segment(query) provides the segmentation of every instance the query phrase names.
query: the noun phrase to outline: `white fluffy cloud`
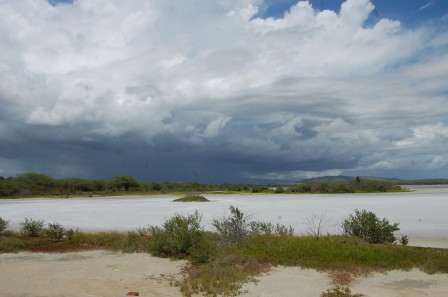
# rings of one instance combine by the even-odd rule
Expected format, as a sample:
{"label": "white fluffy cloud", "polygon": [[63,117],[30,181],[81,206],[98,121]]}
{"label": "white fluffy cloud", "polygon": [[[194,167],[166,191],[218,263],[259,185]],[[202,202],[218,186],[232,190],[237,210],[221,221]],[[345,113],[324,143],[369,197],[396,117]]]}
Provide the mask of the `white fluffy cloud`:
{"label": "white fluffy cloud", "polygon": [[[447,120],[448,109],[446,87],[448,72],[447,38],[433,33],[431,27],[405,28],[398,21],[382,18],[367,27],[366,22],[374,7],[369,0],[346,0],[338,12],[317,10],[306,1],[299,1],[281,18],[254,18],[262,1],[255,0],[233,1],[184,1],[175,3],[159,0],[76,0],[73,5],[50,6],[45,0],[0,1],[0,102],[4,108],[0,124],[8,127],[1,130],[28,131],[40,129],[67,129],[57,135],[24,133],[22,138],[8,134],[5,141],[9,147],[21,141],[32,143],[40,136],[50,141],[80,142],[84,139],[115,141],[119,136],[134,135],[141,144],[158,147],[157,139],[170,137],[186,144],[211,148],[204,155],[214,155],[216,151],[242,166],[241,159],[248,160],[247,168],[237,168],[242,172],[256,171],[251,176],[275,175],[276,170],[284,177],[289,170],[292,178],[299,172],[341,172],[345,169],[394,168],[388,160],[374,160],[369,157],[377,151],[386,151],[390,159],[397,158],[400,149],[435,139],[441,144],[447,144],[446,127],[442,122]],[[408,161],[427,151],[432,164],[446,164],[441,151],[428,151],[421,145],[418,151],[402,157]],[[314,169],[302,163],[308,160],[321,164]],[[257,167],[258,157],[266,161],[266,168]],[[20,160],[22,156],[11,154],[9,158]]]}

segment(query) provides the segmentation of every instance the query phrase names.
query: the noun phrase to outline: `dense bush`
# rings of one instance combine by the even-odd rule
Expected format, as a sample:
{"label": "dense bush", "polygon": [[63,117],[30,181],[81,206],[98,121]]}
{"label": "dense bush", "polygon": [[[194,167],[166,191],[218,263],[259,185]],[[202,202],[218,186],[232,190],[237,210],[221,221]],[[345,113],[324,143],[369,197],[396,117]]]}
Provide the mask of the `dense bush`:
{"label": "dense bush", "polygon": [[45,235],[50,238],[53,239],[60,241],[64,236],[66,232],[66,230],[58,223],[48,223],[48,228],[44,230]]}
{"label": "dense bush", "polygon": [[41,236],[44,230],[44,223],[46,223],[42,220],[37,220],[25,218],[25,220],[19,223],[21,227],[20,229],[21,233],[27,236],[32,237],[36,237]]}
{"label": "dense bush", "polygon": [[9,221],[4,219],[0,217],[0,235],[2,235],[4,231],[8,228],[9,224]]}
{"label": "dense bush", "polygon": [[388,220],[384,218],[385,219],[380,220],[373,212],[355,210],[355,214],[350,216],[344,220],[342,225],[344,233],[347,235],[356,236],[362,238],[371,243],[377,244],[378,243],[392,243],[396,241],[396,237],[394,236],[394,232],[400,230],[398,227],[399,223],[390,224]]}
{"label": "dense bush", "polygon": [[150,250],[153,255],[160,256],[190,256],[194,262],[207,262],[209,257],[211,256],[211,245],[206,241],[205,234],[200,225],[201,220],[202,218],[196,210],[195,213],[185,216],[177,214],[165,221],[162,227],[154,226],[150,226],[150,234],[152,235],[153,239]]}

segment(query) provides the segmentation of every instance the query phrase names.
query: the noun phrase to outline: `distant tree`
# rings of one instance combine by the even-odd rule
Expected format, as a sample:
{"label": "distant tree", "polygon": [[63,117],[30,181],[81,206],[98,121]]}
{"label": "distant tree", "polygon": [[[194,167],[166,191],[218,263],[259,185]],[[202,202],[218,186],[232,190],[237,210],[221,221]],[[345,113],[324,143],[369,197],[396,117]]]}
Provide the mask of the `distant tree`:
{"label": "distant tree", "polygon": [[17,176],[16,181],[19,186],[21,191],[27,192],[31,194],[41,194],[48,193],[57,189],[57,183],[55,179],[47,175],[33,172],[25,173]]}
{"label": "distant tree", "polygon": [[117,176],[112,179],[111,183],[112,187],[119,190],[123,190],[127,191],[134,190],[140,188],[140,183],[134,178],[130,176]]}

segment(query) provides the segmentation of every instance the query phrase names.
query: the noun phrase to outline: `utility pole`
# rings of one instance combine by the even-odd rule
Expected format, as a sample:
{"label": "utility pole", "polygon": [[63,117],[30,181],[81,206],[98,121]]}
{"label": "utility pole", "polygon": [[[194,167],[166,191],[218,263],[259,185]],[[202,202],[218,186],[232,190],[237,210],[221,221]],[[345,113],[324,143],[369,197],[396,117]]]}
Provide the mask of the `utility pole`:
{"label": "utility pole", "polygon": [[68,169],[69,171],[69,186],[68,193],[68,197],[70,197],[71,193],[71,175],[70,168]]}

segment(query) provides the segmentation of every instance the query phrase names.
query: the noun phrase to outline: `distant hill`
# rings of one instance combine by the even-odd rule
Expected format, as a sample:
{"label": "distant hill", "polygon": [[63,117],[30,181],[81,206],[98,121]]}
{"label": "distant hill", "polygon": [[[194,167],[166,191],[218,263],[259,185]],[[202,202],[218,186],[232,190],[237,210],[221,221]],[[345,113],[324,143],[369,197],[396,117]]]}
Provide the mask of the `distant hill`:
{"label": "distant hill", "polygon": [[[408,180],[404,180],[397,178],[385,178],[381,177],[363,176],[359,176],[360,179],[374,180],[381,181],[386,181],[403,184],[448,184],[448,179],[441,178],[427,179]],[[313,178],[305,179],[299,182],[338,182],[336,181],[343,182],[347,182],[352,180],[356,178],[355,176],[346,176],[341,175],[337,176],[325,176]]]}

